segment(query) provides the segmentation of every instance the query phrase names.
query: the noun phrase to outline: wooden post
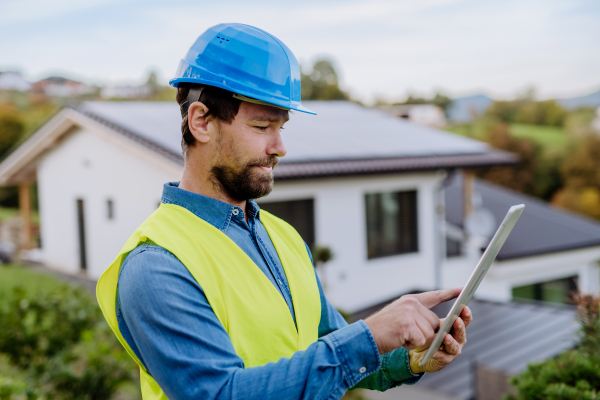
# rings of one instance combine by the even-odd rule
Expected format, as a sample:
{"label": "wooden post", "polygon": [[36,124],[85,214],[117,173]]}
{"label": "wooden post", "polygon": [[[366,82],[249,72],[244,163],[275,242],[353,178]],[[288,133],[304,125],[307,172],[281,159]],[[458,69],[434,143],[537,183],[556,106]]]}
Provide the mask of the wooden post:
{"label": "wooden post", "polygon": [[474,191],[474,173],[471,171],[464,171],[463,190],[463,221],[468,217],[473,210],[472,198]]}
{"label": "wooden post", "polygon": [[29,250],[32,246],[32,237],[31,214],[31,187],[30,183],[21,183],[19,187],[19,201],[20,213],[22,221],[21,236],[21,241],[20,245],[21,249]]}

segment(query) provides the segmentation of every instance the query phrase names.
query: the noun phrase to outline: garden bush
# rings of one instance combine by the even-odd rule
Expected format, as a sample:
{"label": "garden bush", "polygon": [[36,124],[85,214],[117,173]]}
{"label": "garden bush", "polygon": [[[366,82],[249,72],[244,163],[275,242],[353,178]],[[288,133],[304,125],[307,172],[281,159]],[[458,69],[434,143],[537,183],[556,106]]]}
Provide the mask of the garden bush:
{"label": "garden bush", "polygon": [[547,360],[541,363],[530,364],[525,372],[519,376],[511,378],[511,383],[515,388],[517,393],[506,395],[504,400],[600,400],[600,297],[576,293],[573,298],[577,308],[579,322],[578,339],[578,346],[574,349],[563,353],[554,359]]}
{"label": "garden bush", "polygon": [[[14,369],[22,372],[16,379],[0,367],[0,400],[109,400],[125,385],[131,386],[139,375],[136,364],[130,359],[102,317],[99,309],[95,302],[84,289],[65,284],[48,291],[28,292],[22,287],[14,287],[11,294],[2,298],[0,304],[0,356],[4,355]],[[138,382],[135,389],[128,399],[140,399]]]}

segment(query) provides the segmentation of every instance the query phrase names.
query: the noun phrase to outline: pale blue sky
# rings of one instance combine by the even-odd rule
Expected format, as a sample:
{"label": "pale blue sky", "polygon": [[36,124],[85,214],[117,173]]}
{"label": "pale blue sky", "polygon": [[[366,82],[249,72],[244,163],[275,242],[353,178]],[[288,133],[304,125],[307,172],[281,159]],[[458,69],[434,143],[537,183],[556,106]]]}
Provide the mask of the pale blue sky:
{"label": "pale blue sky", "polygon": [[336,62],[344,87],[356,97],[368,101],[376,95],[393,99],[402,98],[408,92],[427,95],[438,89],[455,96],[483,91],[494,96],[509,97],[531,85],[537,86],[541,97],[578,95],[600,89],[600,0],[380,0],[234,1],[205,2],[118,0],[0,0],[0,70],[19,68],[31,80],[57,73],[93,83],[139,83],[150,68],[156,69],[165,83],[173,74],[178,62],[198,35],[210,26],[223,22],[240,22],[257,26],[277,36],[289,46],[304,65],[323,55],[329,56]]}

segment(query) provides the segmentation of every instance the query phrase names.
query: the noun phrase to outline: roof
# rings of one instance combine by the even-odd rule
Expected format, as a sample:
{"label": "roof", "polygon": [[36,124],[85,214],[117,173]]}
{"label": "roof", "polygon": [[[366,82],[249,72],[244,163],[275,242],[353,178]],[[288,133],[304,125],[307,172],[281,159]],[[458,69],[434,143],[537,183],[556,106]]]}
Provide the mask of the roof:
{"label": "roof", "polygon": [[[431,389],[454,395],[468,400],[475,397],[475,366],[479,365],[511,375],[520,373],[526,369],[528,363],[537,362],[554,357],[566,350],[574,347],[577,326],[575,308],[571,306],[552,305],[540,303],[512,303],[504,304],[472,299],[469,305],[474,317],[472,324],[467,329],[468,342],[457,359],[445,369],[434,374],[426,374],[419,384]],[[453,304],[451,300],[432,309],[441,318],[445,317]]]}
{"label": "roof", "polygon": [[[463,349],[461,355],[446,368],[433,374],[425,374],[419,385],[465,399],[475,398],[475,366],[479,365],[511,375],[517,374],[525,370],[528,363],[539,361],[554,357],[575,345],[575,332],[577,327],[575,306],[554,305],[538,302],[526,302],[498,303],[474,299],[468,304],[475,318],[467,330],[468,343]],[[449,301],[431,309],[441,318],[445,318],[454,301]],[[365,318],[372,313],[383,307],[383,303],[353,315],[353,319]]]}
{"label": "roof", "polygon": [[[306,106],[317,111],[317,116],[294,113],[285,127],[284,138],[288,154],[280,163],[274,172],[276,179],[286,179],[393,172],[462,167],[476,167],[514,163],[517,159],[512,154],[494,149],[484,143],[440,130],[422,126],[391,116],[384,112],[367,108],[346,101],[306,101]],[[139,137],[139,143],[150,143],[161,148],[162,153],[178,154],[182,162],[181,150],[180,113],[175,102],[85,102],[75,110],[122,133]]]}
{"label": "roof", "polygon": [[[476,178],[475,183],[475,192],[481,195],[482,206],[492,212],[498,225],[503,219],[511,205],[525,204],[525,210],[499,253],[497,257],[499,261],[595,246],[600,246],[600,223],[589,218],[556,208],[544,202],[534,198]],[[446,215],[446,220],[454,225],[462,227],[463,216],[462,185],[463,178],[461,174],[456,174],[445,189]]]}

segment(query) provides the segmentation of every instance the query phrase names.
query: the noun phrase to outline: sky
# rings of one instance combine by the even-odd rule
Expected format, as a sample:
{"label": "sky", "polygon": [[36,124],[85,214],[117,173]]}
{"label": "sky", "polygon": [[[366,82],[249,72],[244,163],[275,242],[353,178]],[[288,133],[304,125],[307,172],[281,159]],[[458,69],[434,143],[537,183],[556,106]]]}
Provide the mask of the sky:
{"label": "sky", "polygon": [[178,63],[198,36],[209,27],[224,22],[240,22],[256,26],[278,37],[293,51],[303,67],[309,67],[318,58],[325,57],[333,61],[341,80],[341,86],[355,98],[368,103],[377,98],[400,100],[410,94],[428,96],[438,91],[455,97],[483,92],[497,98],[510,98],[534,86],[540,98],[567,97],[586,94],[600,89],[600,0],[308,0],[291,2],[266,0],[206,2],[202,1],[110,0],[1,0],[0,5],[0,70],[20,70],[30,81],[56,74],[95,84],[136,84],[142,82],[150,70],[158,71],[161,82],[165,84],[175,71]]}

